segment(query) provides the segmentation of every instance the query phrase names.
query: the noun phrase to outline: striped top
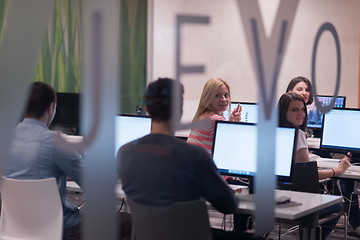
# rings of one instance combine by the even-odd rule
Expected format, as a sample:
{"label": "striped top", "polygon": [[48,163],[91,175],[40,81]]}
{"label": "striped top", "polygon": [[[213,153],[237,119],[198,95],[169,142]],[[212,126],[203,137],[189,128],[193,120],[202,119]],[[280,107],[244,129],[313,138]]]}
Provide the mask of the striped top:
{"label": "striped top", "polygon": [[210,118],[211,123],[209,128],[205,130],[195,129],[191,130],[187,140],[188,143],[196,145],[203,147],[209,151],[211,153],[212,150],[214,133],[215,123],[216,120],[220,120],[224,121],[226,120],[223,116],[216,114],[208,114],[201,116],[200,119]]}

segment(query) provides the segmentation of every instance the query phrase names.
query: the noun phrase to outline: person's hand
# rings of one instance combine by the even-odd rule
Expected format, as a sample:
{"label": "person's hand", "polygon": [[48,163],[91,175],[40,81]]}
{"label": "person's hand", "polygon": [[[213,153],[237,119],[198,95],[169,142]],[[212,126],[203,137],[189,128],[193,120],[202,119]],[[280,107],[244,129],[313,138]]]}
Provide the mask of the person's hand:
{"label": "person's hand", "polygon": [[239,102],[238,105],[232,112],[230,116],[230,119],[228,120],[236,122],[240,122],[241,118],[241,114],[242,108]]}
{"label": "person's hand", "polygon": [[339,161],[338,167],[334,169],[335,173],[335,175],[339,175],[343,173],[351,166],[350,161],[349,153],[346,155],[345,155],[343,159],[341,159],[340,163]]}

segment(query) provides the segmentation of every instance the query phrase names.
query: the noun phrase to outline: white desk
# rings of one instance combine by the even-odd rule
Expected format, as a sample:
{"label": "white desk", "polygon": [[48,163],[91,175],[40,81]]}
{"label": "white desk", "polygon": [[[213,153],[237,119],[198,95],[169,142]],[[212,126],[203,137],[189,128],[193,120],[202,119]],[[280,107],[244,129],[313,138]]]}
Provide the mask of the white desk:
{"label": "white desk", "polygon": [[[66,187],[67,191],[76,192],[82,193],[83,191],[79,185],[76,182],[72,181],[67,181]],[[119,184],[116,184],[115,194],[119,199],[126,198],[125,192],[123,190],[121,184],[117,183]]]}
{"label": "white desk", "polygon": [[[280,190],[276,190],[276,196],[286,196],[291,198],[291,202],[292,201],[298,202],[302,204],[300,205],[289,207],[275,207],[275,217],[280,219],[293,220],[300,218],[342,201],[342,197],[340,196],[317,194],[300,192]],[[251,202],[241,201],[238,206],[239,212],[246,214],[252,214],[255,209],[255,203]],[[67,190],[75,192],[83,192],[79,185],[72,181],[67,181]],[[117,184],[115,191],[116,191],[116,196],[120,198],[125,198],[126,196],[121,186],[121,184]]]}
{"label": "white desk", "polygon": [[[275,207],[275,216],[277,219],[292,220],[296,221],[297,220],[301,221],[301,217],[302,218],[309,216],[315,213],[320,210],[338,203],[342,202],[342,196],[327,195],[308,193],[291,191],[277,190],[276,192],[276,196],[286,196],[291,198],[291,201],[302,203],[299,205],[288,207]],[[255,209],[255,203],[251,202],[241,201],[238,206],[238,212],[246,214],[253,214]],[[82,189],[73,181],[67,181],[67,191],[82,192]],[[116,196],[119,198],[124,198],[126,197],[120,183],[116,186]],[[304,232],[310,232],[313,234],[310,236],[315,236],[314,233],[316,226],[310,228],[308,227],[303,227]],[[310,237],[306,236],[302,239],[307,239]],[[307,220],[303,220],[305,225]]]}
{"label": "white desk", "polygon": [[[296,220],[318,211],[325,208],[333,205],[342,202],[342,196],[329,195],[300,192],[293,191],[277,190],[276,192],[276,196],[286,196],[291,198],[291,201],[302,203],[299,205],[288,207],[275,207],[275,217],[279,219],[290,220]],[[240,213],[248,214],[252,214],[255,209],[255,202],[250,202],[243,201],[239,203],[238,208]]]}
{"label": "white desk", "polygon": [[79,185],[74,181],[67,181],[66,184],[66,190],[68,191],[82,193],[83,191]]}
{"label": "white desk", "polygon": [[69,142],[74,143],[79,143],[83,141],[83,136],[72,135],[62,134],[62,135],[65,139],[66,140]]}
{"label": "white desk", "polygon": [[[285,207],[275,206],[275,217],[280,220],[288,220],[293,221],[300,224],[302,228],[302,234],[301,239],[305,240],[309,239],[314,240],[316,239],[316,234],[317,220],[315,224],[314,219],[318,219],[318,211],[330,206],[341,203],[343,199],[342,196],[327,195],[301,192],[292,191],[276,190],[276,196],[286,196],[291,198],[291,201],[301,203],[300,205]],[[239,213],[249,214],[253,214],[255,207],[255,203],[243,201],[244,202],[239,202],[238,209]]]}
{"label": "white desk", "polygon": [[[341,159],[322,158],[318,157],[318,158],[313,159],[317,161],[317,163],[318,167],[323,168],[333,168],[337,167],[339,162]],[[338,176],[336,177],[341,178],[358,179],[359,181],[360,177],[360,166],[351,166],[345,173]]]}

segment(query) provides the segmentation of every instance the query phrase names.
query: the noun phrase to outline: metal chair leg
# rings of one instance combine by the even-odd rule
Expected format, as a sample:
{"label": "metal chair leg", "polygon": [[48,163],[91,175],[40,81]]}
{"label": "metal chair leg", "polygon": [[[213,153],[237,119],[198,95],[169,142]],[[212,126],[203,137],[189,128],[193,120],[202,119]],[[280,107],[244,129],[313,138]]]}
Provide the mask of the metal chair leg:
{"label": "metal chair leg", "polygon": [[278,237],[279,240],[281,239],[281,223],[279,223]]}

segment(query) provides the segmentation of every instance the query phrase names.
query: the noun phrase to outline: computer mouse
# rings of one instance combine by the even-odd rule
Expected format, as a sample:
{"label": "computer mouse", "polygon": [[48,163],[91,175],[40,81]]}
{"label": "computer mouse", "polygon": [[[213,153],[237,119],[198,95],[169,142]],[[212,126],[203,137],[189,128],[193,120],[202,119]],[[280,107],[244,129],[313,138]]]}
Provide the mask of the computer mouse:
{"label": "computer mouse", "polygon": [[286,196],[278,196],[280,197],[276,197],[276,200],[275,198],[277,204],[281,204],[290,202],[291,200],[291,198]]}

